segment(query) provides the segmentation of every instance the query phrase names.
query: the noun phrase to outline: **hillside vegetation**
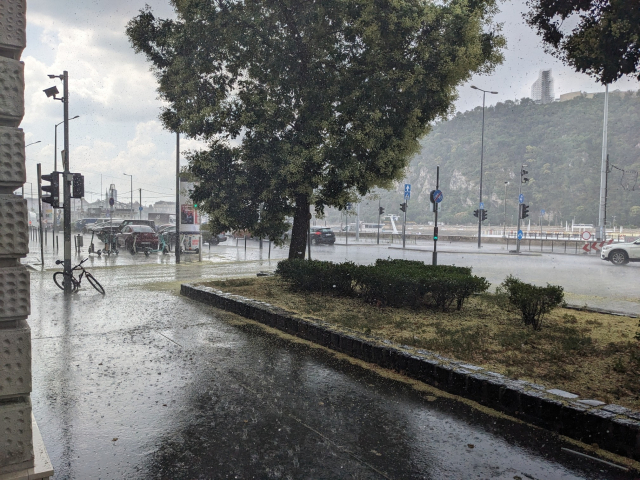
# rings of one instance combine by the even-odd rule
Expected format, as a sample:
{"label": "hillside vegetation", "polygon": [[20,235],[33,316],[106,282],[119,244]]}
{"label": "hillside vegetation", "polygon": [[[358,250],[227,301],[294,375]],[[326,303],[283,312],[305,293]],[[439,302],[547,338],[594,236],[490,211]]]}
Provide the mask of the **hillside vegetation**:
{"label": "hillside vegetation", "polygon": [[[599,94],[592,98],[579,97],[570,101],[539,105],[528,99],[500,103],[485,109],[485,140],[483,197],[491,225],[503,222],[505,181],[509,182],[507,194],[507,222],[517,218],[517,200],[520,164],[528,164],[530,183],[523,186],[526,203],[530,205],[531,221],[537,223],[541,208],[546,211],[542,224],[558,224],[575,219],[576,223],[597,223],[600,180],[604,94]],[[435,188],[436,165],[440,165],[440,185],[445,198],[440,218],[447,223],[463,224],[474,222],[473,212],[478,206],[482,113],[482,107],[458,114],[449,120],[435,125],[430,134],[421,140],[422,149],[412,160],[407,172],[406,182],[413,184],[408,219],[422,223],[433,220],[433,214],[429,212],[429,191]],[[611,164],[626,170],[640,170],[640,94],[614,92],[609,97],[608,150]],[[640,185],[633,192],[622,187],[621,182],[634,184],[633,177],[613,168],[609,181],[607,217],[610,223],[615,215],[615,225],[640,226]],[[403,183],[396,190],[379,192],[386,213],[400,213],[399,205],[402,201]],[[375,220],[378,201],[365,201],[360,205],[365,220]]]}

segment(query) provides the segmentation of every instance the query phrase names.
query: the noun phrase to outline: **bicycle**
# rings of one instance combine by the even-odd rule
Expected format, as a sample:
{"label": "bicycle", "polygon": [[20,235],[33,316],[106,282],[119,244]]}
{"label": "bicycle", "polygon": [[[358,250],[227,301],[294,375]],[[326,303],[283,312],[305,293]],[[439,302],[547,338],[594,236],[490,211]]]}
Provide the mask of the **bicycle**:
{"label": "bicycle", "polygon": [[[72,292],[76,292],[80,287],[83,276],[86,277],[90,284],[100,293],[104,296],[105,291],[101,284],[95,279],[92,274],[86,271],[82,264],[88,260],[88,258],[84,258],[79,264],[72,268],[70,277]],[[54,282],[60,289],[64,290],[65,272],[56,272],[53,276]],[[72,273],[77,270],[81,271],[77,280]],[[60,265],[64,261],[57,260],[55,265]]]}

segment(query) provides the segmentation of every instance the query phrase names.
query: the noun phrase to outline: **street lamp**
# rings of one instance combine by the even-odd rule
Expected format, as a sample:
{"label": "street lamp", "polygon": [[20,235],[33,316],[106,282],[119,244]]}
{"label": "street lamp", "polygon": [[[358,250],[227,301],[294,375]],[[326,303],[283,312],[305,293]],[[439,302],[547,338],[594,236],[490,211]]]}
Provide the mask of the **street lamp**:
{"label": "street lamp", "polygon": [[131,201],[130,205],[131,213],[131,218],[133,218],[133,199],[132,201],[133,196],[132,179],[132,175],[131,175],[124,173],[125,176],[130,176],[131,184]]}
{"label": "street lamp", "polygon": [[506,238],[506,215],[507,195],[507,187],[509,183],[510,182],[505,181],[504,183],[505,189],[504,211],[504,221],[503,234],[503,238]]}
{"label": "street lamp", "polygon": [[35,141],[37,142],[33,142],[29,144],[25,145],[25,148],[34,144],[41,143],[41,141]]}
{"label": "street lamp", "polygon": [[[55,125],[54,132],[54,171],[57,171],[57,127],[60,125],[64,123],[64,119],[63,121]],[[77,114],[76,116],[69,119],[70,120],[76,119],[80,117]],[[66,151],[65,154],[66,156]],[[63,161],[64,163],[64,158]]]}
{"label": "street lamp", "polygon": [[497,94],[498,92],[494,91],[490,91],[481,89],[471,84],[471,88],[482,91],[483,93],[482,125],[481,150],[480,182],[479,200],[478,219],[478,248],[481,248],[481,231],[483,212],[484,210],[482,200],[482,192],[483,170],[483,166],[484,124],[485,99],[486,93]]}

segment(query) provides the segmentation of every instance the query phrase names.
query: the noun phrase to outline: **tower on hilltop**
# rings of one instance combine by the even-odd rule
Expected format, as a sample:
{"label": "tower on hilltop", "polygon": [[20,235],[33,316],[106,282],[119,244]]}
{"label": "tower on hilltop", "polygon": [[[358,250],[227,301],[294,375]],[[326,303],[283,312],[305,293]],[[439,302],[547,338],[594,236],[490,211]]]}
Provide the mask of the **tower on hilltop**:
{"label": "tower on hilltop", "polygon": [[537,79],[531,87],[531,98],[538,103],[546,104],[554,101],[554,85],[550,69],[548,70],[541,70]]}

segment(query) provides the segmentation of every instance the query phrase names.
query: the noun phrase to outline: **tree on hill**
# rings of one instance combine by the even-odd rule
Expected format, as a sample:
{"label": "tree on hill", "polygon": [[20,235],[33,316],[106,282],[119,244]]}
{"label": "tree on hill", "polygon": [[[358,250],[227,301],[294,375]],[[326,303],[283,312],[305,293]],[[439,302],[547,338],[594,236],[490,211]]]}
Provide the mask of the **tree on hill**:
{"label": "tree on hill", "polygon": [[456,96],[456,86],[475,73],[488,73],[501,59],[500,49],[505,42],[491,22],[496,9],[494,0],[427,2],[423,0],[325,0],[321,2],[299,1],[173,0],[177,15],[175,20],[156,19],[148,8],[128,24],[127,33],[135,50],[146,55],[158,78],[160,95],[167,103],[160,117],[167,129],[207,140],[208,150],[189,153],[190,169],[201,181],[192,196],[210,216],[212,228],[220,230],[247,228],[257,235],[277,239],[288,227],[286,217],[294,217],[289,258],[304,258],[311,204],[319,214],[327,205],[343,209],[353,193],[363,195],[374,187],[386,187],[402,176],[410,155],[418,151],[418,139],[426,133],[434,119],[448,115]]}
{"label": "tree on hill", "polygon": [[[527,3],[531,10],[527,16],[527,22],[536,29],[548,47],[549,51],[580,72],[586,73],[597,79],[603,84],[610,84],[625,75],[633,75],[640,80],[640,3],[636,0],[531,0]],[[565,25],[574,19],[578,20],[578,25],[569,32]]]}

